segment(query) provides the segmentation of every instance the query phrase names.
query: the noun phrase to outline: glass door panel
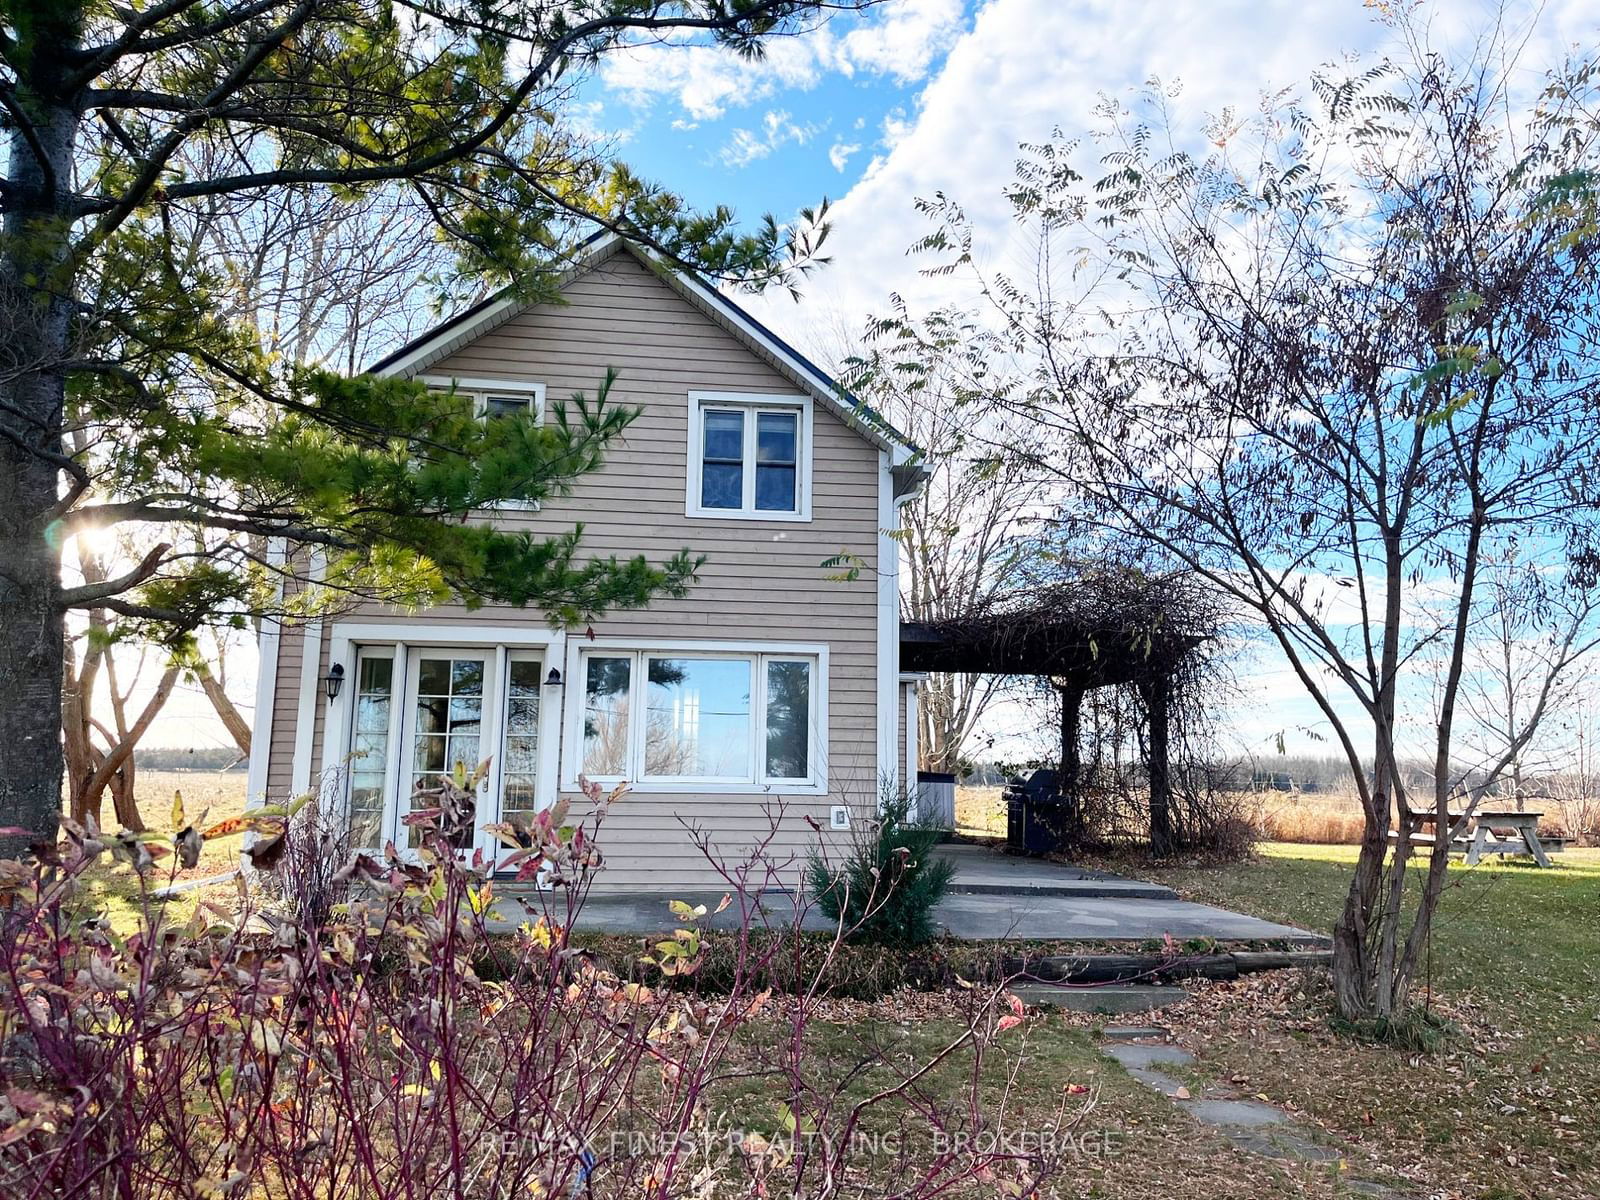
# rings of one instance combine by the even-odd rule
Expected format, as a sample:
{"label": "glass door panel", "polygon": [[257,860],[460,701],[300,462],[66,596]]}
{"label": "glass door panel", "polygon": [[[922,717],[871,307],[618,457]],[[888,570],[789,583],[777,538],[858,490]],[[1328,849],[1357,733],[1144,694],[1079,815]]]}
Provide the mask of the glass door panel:
{"label": "glass door panel", "polygon": [[[407,768],[404,774],[406,793],[401,799],[400,812],[407,813],[431,803],[414,799],[418,787],[437,787],[439,776],[455,773],[459,763],[469,776],[483,758],[487,698],[493,695],[493,657],[482,651],[419,649],[412,653],[409,675],[411,703],[408,718]],[[485,817],[477,812],[470,827],[459,831],[452,839],[457,848],[470,848]],[[413,849],[421,844],[421,830],[405,826],[403,844]]]}
{"label": "glass door panel", "polygon": [[365,850],[379,849],[383,845],[390,759],[390,736],[393,719],[393,683],[395,651],[391,646],[360,650],[358,658],[353,741],[350,762],[350,826],[352,847]]}
{"label": "glass door panel", "polygon": [[541,806],[538,796],[539,730],[543,659],[523,653],[515,653],[508,662],[505,701],[504,732],[500,776],[501,783],[500,820],[526,826]]}

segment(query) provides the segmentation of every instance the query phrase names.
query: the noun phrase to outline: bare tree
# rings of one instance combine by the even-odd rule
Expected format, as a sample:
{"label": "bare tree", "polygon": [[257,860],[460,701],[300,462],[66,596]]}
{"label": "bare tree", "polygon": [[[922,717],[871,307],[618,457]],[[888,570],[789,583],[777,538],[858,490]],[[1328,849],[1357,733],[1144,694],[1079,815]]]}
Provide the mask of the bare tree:
{"label": "bare tree", "polygon": [[[1223,112],[1205,126],[1203,152],[1173,118],[1171,92],[1153,86],[1137,112],[1108,102],[1101,142],[1104,175],[1086,186],[1072,142],[1031,147],[1007,195],[1041,248],[1030,278],[1019,281],[979,263],[966,214],[944,196],[925,203],[938,228],[918,245],[973,276],[987,303],[997,354],[1026,365],[1015,380],[971,401],[1008,422],[1007,445],[1033,455],[1039,474],[1071,486],[1097,522],[1173,555],[1252,613],[1322,712],[1357,781],[1365,831],[1348,895],[1334,930],[1335,996],[1347,1018],[1403,1020],[1446,876],[1450,838],[1434,841],[1415,897],[1412,835],[1427,812],[1447,831],[1454,802],[1473,802],[1511,763],[1503,754],[1468,789],[1454,756],[1469,648],[1488,605],[1480,586],[1485,560],[1517,542],[1555,574],[1587,586],[1600,559],[1600,409],[1596,403],[1596,121],[1600,90],[1590,61],[1565,65],[1526,103],[1507,82],[1526,78],[1492,34],[1462,67],[1446,61],[1401,19],[1405,64],[1314,78],[1308,103],[1286,92],[1266,97],[1254,119]],[[1432,782],[1422,795],[1408,791],[1396,742],[1405,684],[1426,654],[1445,657],[1431,748]],[[1356,701],[1360,722],[1334,702],[1341,693]]]}
{"label": "bare tree", "polygon": [[[108,789],[111,794],[116,821],[124,828],[140,830],[146,827],[136,801],[134,750],[170,698],[182,668],[169,654],[148,646],[139,654],[132,676],[119,679],[115,640],[104,609],[89,609],[84,627],[68,638],[64,660],[63,697],[63,747],[67,780],[67,805],[73,819],[81,823],[89,816],[102,825],[102,801]],[[110,577],[104,557],[87,549],[80,540],[76,547],[79,570],[85,584],[92,586]],[[130,720],[131,706],[149,655],[154,651],[167,660],[158,681]],[[96,703],[103,694],[104,706]]]}
{"label": "bare tree", "polygon": [[[942,310],[917,323],[916,353],[908,355],[904,331],[911,319],[903,300],[895,296],[893,316],[869,325],[865,349],[845,361],[845,378],[853,389],[919,448],[929,475],[920,494],[903,506],[899,536],[905,570],[901,591],[901,614],[909,621],[938,622],[986,609],[1018,581],[1029,551],[1026,539],[1030,524],[1045,512],[1043,488],[1026,460],[998,450],[993,440],[970,428],[973,412],[961,399],[980,390],[994,365],[969,351],[981,342],[978,328],[960,311]],[[919,688],[919,759],[924,770],[957,773],[963,750],[983,712],[1006,683],[1002,676],[932,672]]]}
{"label": "bare tree", "polygon": [[195,674],[199,685],[239,752],[241,759],[250,757],[252,743],[252,729],[228,695],[226,669],[227,640],[221,631],[212,630],[212,647],[210,651],[198,650]]}
{"label": "bare tree", "polygon": [[[1524,809],[1529,775],[1548,775],[1566,756],[1558,717],[1576,704],[1587,658],[1600,640],[1600,597],[1527,561],[1506,557],[1483,562],[1483,613],[1467,645],[1460,683],[1461,708],[1470,721],[1463,733],[1461,770],[1469,775],[1476,769],[1501,776],[1519,811]],[[1448,679],[1448,660],[1438,662]]]}

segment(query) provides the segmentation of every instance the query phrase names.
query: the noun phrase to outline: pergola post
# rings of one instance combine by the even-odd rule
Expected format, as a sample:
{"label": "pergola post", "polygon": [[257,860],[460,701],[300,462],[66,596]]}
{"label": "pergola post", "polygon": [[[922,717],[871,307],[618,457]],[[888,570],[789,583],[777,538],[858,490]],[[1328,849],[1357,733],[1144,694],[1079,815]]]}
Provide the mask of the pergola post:
{"label": "pergola post", "polygon": [[1064,826],[1062,834],[1075,839],[1082,830],[1081,709],[1085,689],[1068,685],[1059,689],[1061,704],[1061,722],[1060,789],[1063,806]]}
{"label": "pergola post", "polygon": [[1170,682],[1164,671],[1141,685],[1149,716],[1148,762],[1150,831],[1152,853],[1159,856],[1171,853],[1172,847],[1170,763],[1169,757]]}

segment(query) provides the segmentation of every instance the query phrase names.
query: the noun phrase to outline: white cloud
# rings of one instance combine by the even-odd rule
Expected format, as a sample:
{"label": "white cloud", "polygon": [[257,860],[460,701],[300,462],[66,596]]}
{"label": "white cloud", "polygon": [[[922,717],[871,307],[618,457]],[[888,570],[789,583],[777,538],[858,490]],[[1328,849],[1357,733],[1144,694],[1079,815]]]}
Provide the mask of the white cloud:
{"label": "white cloud", "polygon": [[820,80],[823,68],[809,39],[774,40],[762,59],[750,61],[709,45],[678,46],[648,45],[608,55],[602,68],[602,80],[608,88],[633,105],[647,106],[662,95],[673,96],[694,121],[719,118],[731,106],[741,106],[770,98],[778,89],[809,89]]}
{"label": "white cloud", "polygon": [[[1112,0],[991,0],[953,46],[911,110],[894,110],[881,122],[882,151],[832,211],[831,266],[807,282],[800,306],[778,294],[753,300],[758,316],[805,343],[807,327],[858,327],[864,316],[881,311],[892,291],[927,306],[956,298],[957,280],[927,280],[904,254],[907,245],[927,229],[913,202],[941,191],[960,202],[974,221],[981,251],[1006,259],[1028,250],[1012,229],[1001,188],[1011,179],[1020,141],[1044,141],[1058,125],[1070,136],[1095,126],[1094,110],[1104,96],[1129,100],[1151,76],[1183,85],[1178,107],[1186,114],[1253,111],[1264,91],[1286,85],[1303,87],[1313,71],[1348,51],[1371,52],[1392,36],[1360,2],[1307,4],[1299,0],[1182,0],[1166,5],[1130,5]],[[1593,44],[1596,24],[1592,0],[1552,0],[1542,8],[1537,35],[1522,56],[1531,81],[1570,44]],[[1433,10],[1447,26],[1443,34],[1465,41],[1481,6],[1440,4]],[[1508,43],[1518,45],[1534,0],[1520,0],[1507,18]]]}
{"label": "white cloud", "polygon": [[568,120],[571,131],[593,143],[607,143],[614,147],[626,146],[635,136],[636,130],[631,127],[615,128],[608,123],[608,114],[602,101],[594,101],[573,104],[568,110]]}
{"label": "white cloud", "polygon": [[884,117],[881,126],[881,141],[883,146],[891,151],[911,133],[915,127],[915,122],[907,117],[903,109],[896,108]]}
{"label": "white cloud", "polygon": [[839,67],[848,74],[857,69],[865,69],[890,76],[902,83],[916,82],[926,75],[934,58],[952,45],[964,26],[962,0],[900,0],[886,6],[882,19],[873,24],[853,29],[840,40]]}
{"label": "white cloud", "polygon": [[883,75],[905,85],[925,78],[935,59],[958,39],[965,23],[962,0],[890,0],[853,24],[840,17],[803,36],[772,39],[761,59],[747,59],[710,45],[646,44],[606,56],[600,72],[604,85],[635,105],[647,106],[662,96],[671,96],[696,120],[715,119],[731,108],[764,101],[781,89],[810,89],[827,73]]}
{"label": "white cloud", "polygon": [[795,124],[787,110],[771,110],[764,115],[759,132],[741,128],[735,130],[729,143],[722,148],[719,156],[725,165],[741,167],[768,156],[779,147],[786,144],[804,145],[814,137],[818,129],[815,124]]}
{"label": "white cloud", "polygon": [[836,171],[843,171],[850,157],[861,149],[861,143],[846,143],[841,141],[833,144],[829,151],[829,161]]}

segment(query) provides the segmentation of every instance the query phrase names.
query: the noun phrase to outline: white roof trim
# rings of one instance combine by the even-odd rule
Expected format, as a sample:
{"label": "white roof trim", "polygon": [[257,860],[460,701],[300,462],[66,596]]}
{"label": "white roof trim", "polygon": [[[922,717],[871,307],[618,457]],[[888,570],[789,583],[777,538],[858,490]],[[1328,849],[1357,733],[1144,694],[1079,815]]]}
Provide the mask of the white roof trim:
{"label": "white roof trim", "polygon": [[[662,279],[707,315],[765,357],[869,442],[891,452],[892,461],[898,463],[911,456],[912,449],[862,417],[860,409],[842,398],[837,384],[761,327],[725,296],[674,270],[664,270],[648,256],[616,234],[607,234],[582,250],[561,277],[560,288],[620,250],[626,250],[660,273]],[[446,320],[432,335],[425,335],[399,358],[382,364],[374,373],[386,377],[411,378],[455,351],[511,319],[530,305],[510,295],[486,304],[480,312],[457,326]]]}

